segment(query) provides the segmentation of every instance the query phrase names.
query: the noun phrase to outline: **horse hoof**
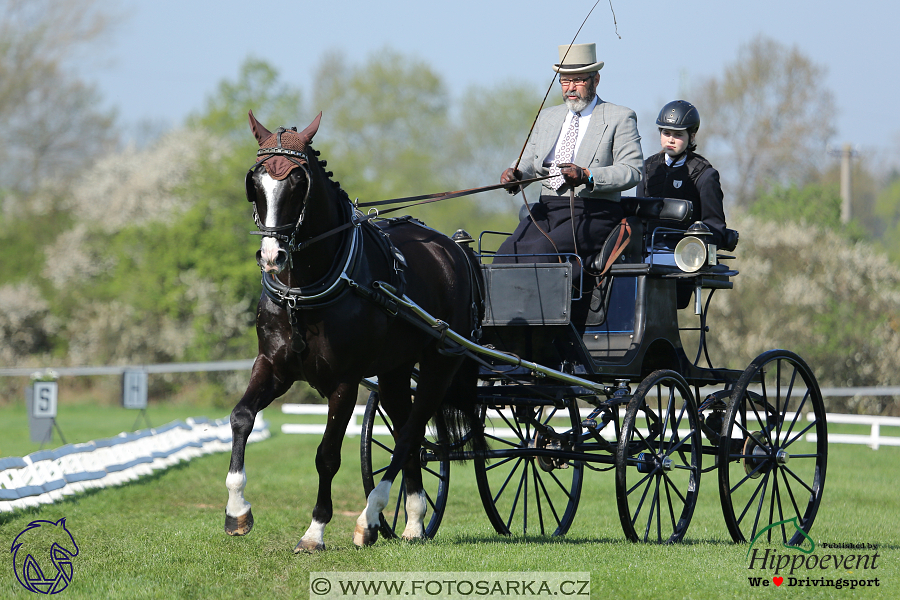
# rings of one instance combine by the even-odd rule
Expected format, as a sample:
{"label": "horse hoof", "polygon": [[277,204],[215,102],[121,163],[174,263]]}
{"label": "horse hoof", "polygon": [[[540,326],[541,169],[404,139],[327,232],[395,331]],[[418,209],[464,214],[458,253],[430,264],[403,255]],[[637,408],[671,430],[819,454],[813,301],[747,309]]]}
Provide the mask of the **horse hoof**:
{"label": "horse hoof", "polygon": [[371,546],[378,540],[378,526],[363,527],[357,523],[353,536],[353,542],[358,547]]}
{"label": "horse hoof", "polygon": [[252,514],[252,510],[250,510],[243,515],[236,517],[232,517],[226,514],[225,527],[225,531],[228,535],[235,536],[243,536],[250,532],[254,524],[254,520]]}
{"label": "horse hoof", "polygon": [[296,554],[303,552],[309,553],[313,553],[325,550],[325,544],[314,540],[301,539],[295,547],[293,552]]}

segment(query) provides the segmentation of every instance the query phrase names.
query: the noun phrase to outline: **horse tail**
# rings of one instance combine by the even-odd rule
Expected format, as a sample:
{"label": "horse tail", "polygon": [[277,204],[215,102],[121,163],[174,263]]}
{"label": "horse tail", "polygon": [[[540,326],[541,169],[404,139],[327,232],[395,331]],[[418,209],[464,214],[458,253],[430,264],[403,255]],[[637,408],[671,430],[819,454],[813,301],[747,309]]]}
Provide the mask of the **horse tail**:
{"label": "horse tail", "polygon": [[[482,451],[487,450],[487,444],[483,434],[483,417],[479,414],[477,388],[479,365],[469,357],[464,357],[448,389],[440,409],[435,416],[434,422],[452,446],[463,445],[467,450]],[[465,254],[470,285],[471,319],[470,335],[477,341],[481,335],[481,323],[484,317],[485,305],[485,291],[484,278],[478,258],[468,244],[458,243]]]}
{"label": "horse tail", "polygon": [[477,452],[487,450],[487,445],[483,431],[483,418],[478,409],[477,380],[479,365],[470,358],[466,357],[457,371],[448,389],[441,407],[434,416],[433,424],[453,448],[461,446],[465,449]]}

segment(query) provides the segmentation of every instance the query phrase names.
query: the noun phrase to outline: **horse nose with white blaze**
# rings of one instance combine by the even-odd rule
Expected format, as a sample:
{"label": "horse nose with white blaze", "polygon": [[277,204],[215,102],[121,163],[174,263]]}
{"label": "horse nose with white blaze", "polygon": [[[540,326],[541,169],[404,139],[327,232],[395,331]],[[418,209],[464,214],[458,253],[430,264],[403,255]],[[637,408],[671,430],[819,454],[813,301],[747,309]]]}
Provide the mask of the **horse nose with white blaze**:
{"label": "horse nose with white blaze", "polygon": [[257,261],[259,265],[264,272],[277,274],[281,272],[287,263],[288,255],[287,251],[283,248],[278,240],[274,237],[264,236],[262,240],[261,247],[257,255]]}

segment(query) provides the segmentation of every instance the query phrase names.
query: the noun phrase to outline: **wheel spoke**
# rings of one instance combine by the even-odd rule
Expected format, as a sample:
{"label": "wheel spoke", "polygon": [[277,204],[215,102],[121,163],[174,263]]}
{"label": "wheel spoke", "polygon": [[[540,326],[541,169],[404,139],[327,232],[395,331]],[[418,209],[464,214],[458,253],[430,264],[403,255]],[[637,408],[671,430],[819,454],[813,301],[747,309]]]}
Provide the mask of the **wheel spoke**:
{"label": "wheel spoke", "polygon": [[[637,520],[648,492],[652,484],[652,480],[647,482],[647,484],[639,502],[633,518],[631,522],[632,526],[636,523]],[[634,490],[637,486],[631,489]],[[630,495],[631,491],[627,493]]]}
{"label": "wheel spoke", "polygon": [[421,469],[432,475],[441,481],[445,481],[446,477],[426,466],[422,466]]}
{"label": "wheel spoke", "polygon": [[[740,516],[737,520],[738,525],[742,521],[747,512],[753,503],[756,497],[759,493],[762,486],[766,479],[763,479],[758,486],[748,501],[748,502]],[[749,478],[749,474],[745,479],[745,480]]]}
{"label": "wheel spoke", "polygon": [[570,492],[556,476],[552,471],[547,474],[553,479],[569,500],[573,499],[572,495]]}
{"label": "wheel spoke", "polygon": [[759,462],[761,463],[755,467],[751,472],[746,474],[744,478],[739,481],[734,487],[730,488],[729,492],[734,493],[736,489],[748,480],[752,478],[752,475],[760,471],[761,468],[765,466],[765,462]]}
{"label": "wheel spoke", "polygon": [[[655,456],[657,453],[656,451],[650,444],[647,440],[635,426],[633,432],[640,440],[646,446],[647,450]],[[649,427],[649,419],[647,419],[648,425]]]}
{"label": "wheel spoke", "polygon": [[[401,477],[400,490],[397,496],[393,520],[391,527],[392,530],[396,531],[396,527],[398,520],[400,510],[401,502],[403,502],[405,495],[405,477]],[[405,508],[405,502],[404,504],[404,510]]]}
{"label": "wheel spoke", "polygon": [[436,510],[436,506],[430,495],[427,490],[423,489],[426,499],[428,503],[431,507],[433,511]]}
{"label": "wheel spoke", "polygon": [[790,425],[785,433],[785,437],[789,437],[792,431],[794,426],[797,422],[798,418],[801,418],[803,405],[807,402],[805,401],[811,396],[811,391],[808,389],[802,400],[795,412],[794,417]]}
{"label": "wheel spoke", "polygon": [[[543,481],[544,480],[535,476],[535,480],[539,482],[542,489],[548,505],[556,521],[558,528],[561,524],[561,521],[554,506],[553,502]],[[567,498],[571,498],[570,494],[565,490]],[[549,474],[552,475],[552,472]]]}
{"label": "wheel spoke", "polygon": [[377,413],[380,417],[383,424],[387,427],[390,434],[393,439],[394,435],[394,431],[389,420],[382,409],[382,408],[379,404],[377,408]]}
{"label": "wheel spoke", "polygon": [[[508,529],[510,528],[520,496],[522,492],[523,486],[527,481],[527,464],[523,469],[523,471],[519,481],[519,485],[516,491],[513,502],[508,521],[507,521],[506,525]],[[523,512],[523,535],[527,530],[527,505],[526,508]],[[527,494],[527,486],[526,489],[526,496]]]}
{"label": "wheel spoke", "polygon": [[751,539],[756,536],[760,515],[761,515],[764,503],[766,491],[768,486],[769,472],[767,472],[763,477],[762,491],[759,499],[756,517],[754,521],[753,529],[751,535]]}
{"label": "wheel spoke", "polygon": [[[798,372],[798,368],[794,367],[785,397],[784,408],[781,412],[778,426],[776,431],[778,439],[781,439],[782,426],[786,419],[787,411]],[[796,413],[795,414],[795,420],[796,418]]]}
{"label": "wheel spoke", "polygon": [[804,435],[808,430],[817,425],[818,421],[813,421],[793,438],[785,444],[784,444],[783,448],[791,445],[798,439]]}
{"label": "wheel spoke", "polygon": [[[485,433],[484,436],[487,439],[502,443],[512,448],[516,448],[521,447],[519,443],[515,443],[503,438],[498,437],[491,434]],[[520,443],[522,440],[519,440]]]}
{"label": "wheel spoke", "polygon": [[801,513],[794,496],[790,485],[788,481],[785,473],[783,469],[778,472],[780,472],[784,483],[785,488],[786,488],[796,515],[799,517],[802,517]]}
{"label": "wheel spoke", "polygon": [[654,470],[647,474],[629,489],[626,492],[627,495],[629,495],[636,489],[655,474],[657,469]]}
{"label": "wheel spoke", "polygon": [[668,448],[668,454],[663,454],[667,457],[674,453],[694,435],[695,430],[691,430],[688,435],[678,441],[677,445]]}
{"label": "wheel spoke", "polygon": [[511,456],[501,460],[500,462],[494,463],[485,467],[485,470],[488,471],[501,466],[513,460],[521,458],[517,456]]}
{"label": "wheel spoke", "polygon": [[496,410],[497,414],[506,424],[518,437],[520,442],[528,439],[522,434],[521,427],[515,418],[512,423],[499,409]]}
{"label": "wheel spoke", "polygon": [[[769,446],[773,447],[774,445],[772,441],[769,429],[769,413],[766,411],[764,411],[766,415],[766,420],[763,420],[760,416],[755,404],[752,399],[748,399],[748,403],[750,404],[757,419],[760,424],[762,432],[765,436]],[[764,399],[767,396],[763,395]]]}
{"label": "wheel spoke", "polygon": [[541,535],[546,535],[545,533],[543,519],[543,514],[538,486],[538,479],[537,468],[535,465],[535,461],[531,461],[530,467],[531,466],[534,491],[534,499],[537,507],[539,520],[539,524]]}
{"label": "wheel spoke", "polygon": [[656,485],[653,497],[650,504],[650,512],[644,534],[644,541],[649,541],[649,533],[653,520],[654,511],[658,505],[659,493],[659,479],[657,476],[656,481]]}
{"label": "wheel spoke", "polygon": [[[669,489],[671,486],[677,493],[678,491],[670,481],[667,476],[665,479],[665,490],[670,519],[672,525],[673,535],[677,530],[677,526],[675,517],[674,512],[672,498]],[[684,501],[683,496],[681,501],[685,502]],[[679,497],[681,497],[679,492]]]}
{"label": "wheel spoke", "polygon": [[808,485],[788,467],[786,465],[782,465],[781,469],[789,474],[808,490],[811,494],[815,494],[814,490]]}
{"label": "wheel spoke", "polygon": [[372,443],[378,446],[390,454],[393,454],[393,448],[392,448],[381,442],[377,439],[373,437],[372,439]]}
{"label": "wheel spoke", "polygon": [[502,494],[503,494],[506,487],[513,477],[522,462],[523,459],[519,458],[517,462],[498,491],[497,495],[493,499],[494,504],[496,504]]}
{"label": "wheel spoke", "polygon": [[674,482],[673,483],[667,475],[663,474],[667,484],[671,486],[673,490],[678,496],[682,502],[686,504],[687,502],[686,498],[682,495],[680,491],[677,487]]}

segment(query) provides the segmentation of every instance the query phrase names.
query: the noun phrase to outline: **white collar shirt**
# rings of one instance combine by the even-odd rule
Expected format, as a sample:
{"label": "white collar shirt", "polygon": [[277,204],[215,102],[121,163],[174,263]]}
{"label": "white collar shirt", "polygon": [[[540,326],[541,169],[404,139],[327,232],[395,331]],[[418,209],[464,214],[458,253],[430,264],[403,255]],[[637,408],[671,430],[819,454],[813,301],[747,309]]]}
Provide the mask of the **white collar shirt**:
{"label": "white collar shirt", "polygon": [[667,154],[665,157],[666,165],[670,167],[680,167],[685,163],[686,159],[686,152],[682,153],[681,157],[678,161],[673,163],[673,158]]}
{"label": "white collar shirt", "polygon": [[[592,113],[598,102],[599,98],[595,95],[592,101],[580,113],[578,132],[574,153],[577,157],[578,150],[590,123]],[[556,156],[556,149],[563,139],[568,130],[575,113],[569,110],[566,115],[559,137],[554,145],[545,159],[544,164],[547,165],[554,163]]]}

